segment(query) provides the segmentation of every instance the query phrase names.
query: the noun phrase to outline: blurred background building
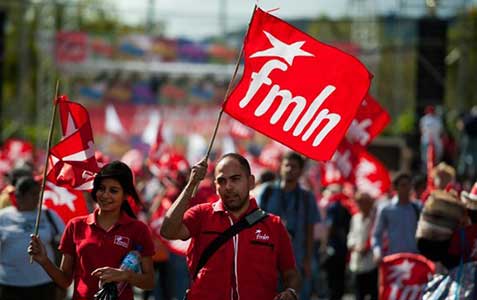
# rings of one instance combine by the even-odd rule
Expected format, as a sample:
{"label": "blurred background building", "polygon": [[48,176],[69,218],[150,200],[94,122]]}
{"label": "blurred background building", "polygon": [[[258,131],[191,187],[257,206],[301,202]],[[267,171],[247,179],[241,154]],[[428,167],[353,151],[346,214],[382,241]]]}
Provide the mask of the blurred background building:
{"label": "blurred background building", "polygon": [[[41,148],[46,142],[56,79],[61,79],[61,93],[84,104],[90,112],[97,148],[114,157],[119,157],[132,147],[147,151],[154,137],[145,129],[164,124],[163,133],[168,142],[185,151],[192,138],[196,145],[207,145],[221,103],[232,73],[255,1],[208,0],[199,2],[190,0],[173,1],[161,0],[114,1],[86,0],[0,0],[0,63],[2,71],[0,79],[0,141],[13,137],[26,138]],[[301,0],[297,1],[260,1],[260,6],[266,10],[277,9],[273,13],[323,42],[333,45],[359,58],[374,75],[370,92],[392,116],[392,122],[370,148],[391,170],[402,168],[401,158],[406,160],[408,168],[418,168],[419,135],[418,122],[426,106],[433,105],[443,119],[447,133],[456,139],[462,134],[461,119],[477,101],[477,90],[473,87],[477,81],[477,0],[347,0],[323,1]],[[266,139],[256,133],[253,138],[246,138],[234,147],[261,147]],[[226,147],[226,140],[235,123],[226,118],[219,133],[224,143],[216,143],[218,147]],[[457,157],[449,157],[455,164]]]}

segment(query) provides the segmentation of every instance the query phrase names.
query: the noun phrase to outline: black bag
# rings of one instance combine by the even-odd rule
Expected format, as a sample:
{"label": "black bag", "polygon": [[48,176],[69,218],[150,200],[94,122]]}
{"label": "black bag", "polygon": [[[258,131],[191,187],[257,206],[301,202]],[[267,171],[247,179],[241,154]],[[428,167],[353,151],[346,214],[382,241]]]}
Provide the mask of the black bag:
{"label": "black bag", "polygon": [[114,300],[118,299],[118,292],[116,283],[112,282],[108,282],[110,283],[105,283],[99,291],[94,295],[94,299],[97,300]]}

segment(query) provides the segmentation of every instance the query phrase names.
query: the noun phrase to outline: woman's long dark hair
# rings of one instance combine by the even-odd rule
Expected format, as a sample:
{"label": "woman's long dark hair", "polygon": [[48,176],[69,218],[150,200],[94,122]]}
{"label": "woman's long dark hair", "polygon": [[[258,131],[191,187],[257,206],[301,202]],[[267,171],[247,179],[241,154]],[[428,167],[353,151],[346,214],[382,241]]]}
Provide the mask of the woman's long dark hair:
{"label": "woman's long dark hair", "polygon": [[[104,166],[96,176],[93,182],[93,188],[91,192],[91,195],[94,201],[97,203],[96,194],[100,186],[101,181],[106,178],[111,178],[117,180],[120,184],[124,191],[127,195],[131,196],[136,204],[141,205],[141,201],[137,192],[134,185],[133,175],[131,169],[124,163],[120,161],[114,161]],[[128,215],[134,218],[137,218],[127,200],[122,202],[121,210],[125,211]]]}

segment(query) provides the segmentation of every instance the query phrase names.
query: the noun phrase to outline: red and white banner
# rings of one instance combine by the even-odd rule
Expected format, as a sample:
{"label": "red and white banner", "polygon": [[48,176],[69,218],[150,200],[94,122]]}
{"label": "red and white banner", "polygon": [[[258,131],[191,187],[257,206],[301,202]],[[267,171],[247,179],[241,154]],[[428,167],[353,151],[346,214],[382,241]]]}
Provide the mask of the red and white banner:
{"label": "red and white banner", "polygon": [[58,63],[80,63],[85,61],[87,57],[88,53],[88,37],[87,33],[81,32],[59,32],[56,36],[56,46],[55,50],[56,54],[56,59]]}
{"label": "red and white banner", "polygon": [[391,182],[389,172],[385,166],[376,158],[372,155],[363,147],[357,144],[351,144],[343,140],[338,149],[335,153],[331,161],[322,164],[321,171],[321,184],[324,186],[334,183],[352,182],[358,190],[369,193],[373,198],[377,198],[381,196],[389,190],[391,186]]}
{"label": "red and white banner", "polygon": [[391,181],[389,172],[385,166],[381,162],[362,147],[354,144],[354,153],[357,162],[355,166],[353,167],[355,184],[359,191],[366,192],[374,198],[378,198],[390,190],[391,186]]}
{"label": "red and white banner", "polygon": [[435,272],[435,268],[434,263],[428,260],[424,257],[422,255],[410,253],[400,253],[384,257],[384,258],[380,266],[380,284],[379,299],[388,300],[416,300],[421,299],[423,287]]}
{"label": "red and white banner", "polygon": [[44,206],[53,210],[59,215],[66,224],[71,218],[88,214],[88,210],[85,198],[82,191],[57,186],[47,180],[46,183],[43,198],[43,204]]}
{"label": "red and white banner", "polygon": [[347,132],[347,139],[352,143],[357,143],[363,146],[368,145],[387,125],[391,119],[388,113],[372,96],[368,94],[361,104],[356,115]]}
{"label": "red and white banner", "polygon": [[95,157],[94,140],[87,110],[79,104],[68,100],[67,96],[62,96],[57,99],[62,128],[63,138],[50,150],[47,180],[56,185],[81,190],[91,190],[95,174],[100,170]]}
{"label": "red and white banner", "polygon": [[239,83],[224,104],[224,109],[230,116],[293,149],[315,160],[329,160],[346,132],[370,86],[371,76],[363,64],[353,57],[331,46],[322,43],[285,22],[259,9],[256,9],[244,43],[245,63],[244,73]]}

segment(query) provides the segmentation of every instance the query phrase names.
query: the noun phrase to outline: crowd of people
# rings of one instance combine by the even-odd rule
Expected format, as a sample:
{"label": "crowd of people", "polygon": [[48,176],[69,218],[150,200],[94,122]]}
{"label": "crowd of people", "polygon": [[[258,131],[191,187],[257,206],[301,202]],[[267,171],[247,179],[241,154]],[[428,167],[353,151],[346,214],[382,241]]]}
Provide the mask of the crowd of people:
{"label": "crowd of people", "polygon": [[[261,174],[253,174],[248,160],[239,154],[226,154],[215,161],[203,160],[193,166],[170,166],[167,172],[158,173],[148,164],[133,167],[119,161],[106,162],[95,178],[92,191],[88,195],[90,214],[74,218],[65,224],[53,209],[42,210],[38,235],[33,235],[40,189],[37,171],[28,163],[9,171],[0,198],[0,299],[64,299],[66,290],[73,282],[72,299],[93,299],[98,290],[109,283],[128,282],[118,299],[133,299],[134,295],[145,300],[194,299],[276,299],[342,299],[345,293],[353,293],[357,299],[378,299],[378,271],[384,256],[399,253],[418,253],[435,262],[440,272],[454,268],[462,258],[467,262],[477,259],[477,232],[475,222],[477,211],[477,183],[471,188],[464,188],[459,182],[455,168],[443,162],[434,166],[426,185],[420,176],[397,172],[393,179],[393,189],[378,199],[349,185],[335,183],[323,188],[319,195],[310,184],[307,161],[301,154],[289,151],[283,155],[277,173],[267,170]],[[121,259],[131,250],[136,250],[141,254],[140,273],[120,268]],[[182,250],[173,247],[168,240],[181,240],[189,242]],[[466,241],[464,249],[460,243],[462,231]],[[158,221],[162,224],[158,229],[151,225]],[[59,259],[55,258],[55,247],[59,250]],[[140,295],[133,287],[145,290]],[[232,228],[237,232],[226,234]]]}

